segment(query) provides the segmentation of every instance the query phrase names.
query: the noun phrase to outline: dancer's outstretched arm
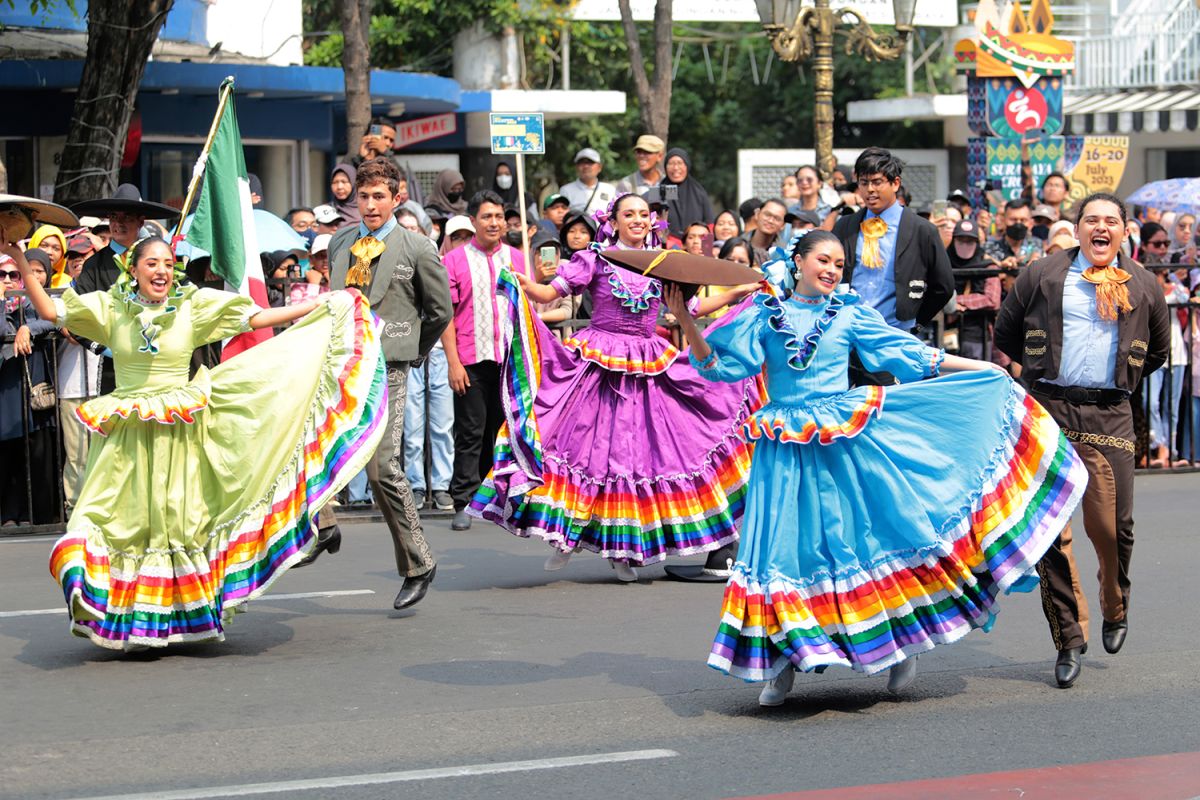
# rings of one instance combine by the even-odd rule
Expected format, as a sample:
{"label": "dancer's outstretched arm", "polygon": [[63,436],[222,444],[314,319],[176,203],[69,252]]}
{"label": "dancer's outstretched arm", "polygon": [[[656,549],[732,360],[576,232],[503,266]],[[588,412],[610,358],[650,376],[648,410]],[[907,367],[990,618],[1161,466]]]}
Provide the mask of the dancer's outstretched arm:
{"label": "dancer's outstretched arm", "polygon": [[311,299],[301,303],[285,307],[265,309],[255,314],[249,321],[251,329],[257,330],[268,327],[277,327],[304,316],[314,310],[322,301],[315,299]]}
{"label": "dancer's outstretched arm", "polygon": [[560,298],[558,292],[551,284],[541,284],[534,281],[519,272],[513,271],[522,289],[528,298],[539,303],[548,303]]}
{"label": "dancer's outstretched arm", "polygon": [[56,321],[57,313],[54,302],[38,280],[34,277],[22,250],[13,243],[2,243],[0,247],[0,252],[12,258],[22,276],[25,291],[41,319],[51,322]]}
{"label": "dancer's outstretched arm", "polygon": [[695,358],[702,362],[706,360],[712,351],[705,339],[698,329],[683,297],[682,292],[677,284],[668,283],[664,285],[664,299],[669,309],[674,316],[690,347]]}
{"label": "dancer's outstretched arm", "polygon": [[941,367],[941,372],[982,371],[991,369],[1007,374],[1004,368],[991,362],[967,358],[949,354],[945,354]]}
{"label": "dancer's outstretched arm", "polygon": [[759,283],[749,283],[730,288],[718,294],[702,298],[698,302],[695,312],[696,316],[705,316],[723,307],[732,305],[761,288]]}

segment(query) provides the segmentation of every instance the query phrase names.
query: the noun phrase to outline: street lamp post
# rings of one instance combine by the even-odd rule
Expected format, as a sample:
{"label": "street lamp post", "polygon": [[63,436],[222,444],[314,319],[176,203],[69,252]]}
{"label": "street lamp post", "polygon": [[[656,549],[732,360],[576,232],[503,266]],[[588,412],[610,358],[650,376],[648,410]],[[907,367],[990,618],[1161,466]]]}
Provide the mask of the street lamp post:
{"label": "street lamp post", "polygon": [[813,0],[813,5],[802,7],[802,0],[756,0],[758,13],[775,52],[781,60],[795,62],[811,60],[815,90],[814,126],[817,167],[823,180],[828,180],[836,165],[833,150],[833,56],[834,34],[846,36],[845,51],[848,55],[856,54],[870,61],[894,60],[902,55],[911,32],[916,0],[893,0],[896,35],[876,33],[861,12],[853,8],[831,9],[830,0]]}

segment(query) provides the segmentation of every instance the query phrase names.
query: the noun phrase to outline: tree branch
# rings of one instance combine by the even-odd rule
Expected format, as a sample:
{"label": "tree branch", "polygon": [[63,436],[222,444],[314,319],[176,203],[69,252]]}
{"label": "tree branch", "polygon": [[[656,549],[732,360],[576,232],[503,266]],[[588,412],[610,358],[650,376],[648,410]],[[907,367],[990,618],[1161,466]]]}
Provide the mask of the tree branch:
{"label": "tree branch", "polygon": [[[652,103],[651,90],[642,54],[636,25],[633,19],[629,0],[618,0],[620,15],[629,55],[630,64],[639,106],[639,113],[643,126],[648,130],[652,128],[650,114]],[[659,0],[660,6],[663,0]]]}

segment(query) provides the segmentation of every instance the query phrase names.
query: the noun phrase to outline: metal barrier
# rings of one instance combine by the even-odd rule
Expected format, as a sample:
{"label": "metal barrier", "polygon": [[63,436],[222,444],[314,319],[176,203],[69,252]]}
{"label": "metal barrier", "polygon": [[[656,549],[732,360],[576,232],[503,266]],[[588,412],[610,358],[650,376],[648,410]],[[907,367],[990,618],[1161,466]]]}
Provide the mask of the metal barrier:
{"label": "metal barrier", "polygon": [[[0,535],[34,534],[60,532],[65,528],[66,512],[62,500],[63,446],[58,393],[58,349],[64,337],[56,330],[32,339],[33,351],[31,355],[18,355],[13,350],[18,335],[4,335],[0,340],[5,356],[0,367],[0,389],[8,402],[13,396],[12,388],[17,388],[20,405],[20,438],[0,441],[0,517]],[[48,381],[56,388],[53,408],[33,412],[31,405],[32,386],[30,364],[32,359],[44,359]],[[50,487],[34,487],[34,478],[39,473],[52,479]],[[18,330],[27,322],[25,307],[22,303],[16,310]],[[24,291],[8,291],[5,297],[25,299]],[[48,519],[41,511],[47,504],[53,510]],[[52,496],[47,503],[45,492],[51,492]],[[52,295],[61,294],[61,290],[50,290]],[[52,429],[52,435],[48,438],[44,432]],[[13,493],[13,485],[20,487]]]}

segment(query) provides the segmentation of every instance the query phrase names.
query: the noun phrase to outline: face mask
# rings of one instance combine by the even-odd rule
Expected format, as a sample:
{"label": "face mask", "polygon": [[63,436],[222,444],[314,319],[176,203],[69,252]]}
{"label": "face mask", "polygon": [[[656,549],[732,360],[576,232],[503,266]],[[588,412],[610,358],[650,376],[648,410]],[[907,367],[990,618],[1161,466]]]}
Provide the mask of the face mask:
{"label": "face mask", "polygon": [[1043,241],[1047,240],[1049,233],[1049,226],[1042,224],[1035,224],[1030,231],[1033,237]]}
{"label": "face mask", "polygon": [[510,189],[513,183],[513,179],[511,175],[503,175],[497,176],[496,181],[497,186],[502,190],[506,190]]}
{"label": "face mask", "polygon": [[1028,236],[1028,229],[1024,223],[1017,223],[1012,225],[1007,226],[1005,232],[1006,237],[1014,241],[1022,241]]}
{"label": "face mask", "polygon": [[460,192],[451,192],[446,195],[448,200],[453,203],[457,203],[463,194]]}
{"label": "face mask", "polygon": [[505,239],[508,244],[515,247],[520,247],[522,244],[522,236],[520,230],[516,231],[507,231],[505,235]]}
{"label": "face mask", "polygon": [[313,229],[309,229],[302,232],[300,232],[300,236],[305,239],[310,248],[317,235],[316,231]]}

